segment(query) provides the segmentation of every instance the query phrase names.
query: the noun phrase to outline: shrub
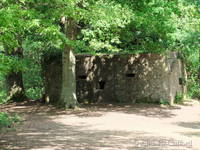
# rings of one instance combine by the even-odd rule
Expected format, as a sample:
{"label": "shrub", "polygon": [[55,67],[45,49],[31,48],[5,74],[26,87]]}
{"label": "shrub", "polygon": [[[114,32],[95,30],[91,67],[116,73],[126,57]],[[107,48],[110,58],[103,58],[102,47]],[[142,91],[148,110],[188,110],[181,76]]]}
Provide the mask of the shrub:
{"label": "shrub", "polygon": [[183,94],[181,93],[177,93],[175,97],[174,103],[175,102],[177,104],[179,104],[183,102]]}
{"label": "shrub", "polygon": [[13,124],[19,121],[20,121],[20,117],[16,115],[10,116],[6,113],[2,112],[0,112],[0,129],[2,129],[4,127],[8,128],[12,127]]}
{"label": "shrub", "polygon": [[200,99],[200,85],[198,81],[198,80],[197,76],[196,79],[194,76],[190,76],[189,80],[188,81],[188,96],[191,98],[196,98]]}
{"label": "shrub", "polygon": [[161,99],[160,102],[161,105],[169,105],[169,101],[165,99]]}

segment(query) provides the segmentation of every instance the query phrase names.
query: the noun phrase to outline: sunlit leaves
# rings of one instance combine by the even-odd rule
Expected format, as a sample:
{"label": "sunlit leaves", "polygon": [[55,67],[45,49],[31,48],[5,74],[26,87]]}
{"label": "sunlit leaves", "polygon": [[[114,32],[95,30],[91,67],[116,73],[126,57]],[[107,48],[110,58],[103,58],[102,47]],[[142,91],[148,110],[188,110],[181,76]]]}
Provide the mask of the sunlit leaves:
{"label": "sunlit leaves", "polygon": [[12,71],[16,72],[21,71],[23,70],[24,72],[27,68],[26,64],[26,60],[21,60],[21,59],[17,57],[7,56],[3,54],[0,54],[0,68],[1,72],[0,73],[1,75],[5,75],[10,72]]}

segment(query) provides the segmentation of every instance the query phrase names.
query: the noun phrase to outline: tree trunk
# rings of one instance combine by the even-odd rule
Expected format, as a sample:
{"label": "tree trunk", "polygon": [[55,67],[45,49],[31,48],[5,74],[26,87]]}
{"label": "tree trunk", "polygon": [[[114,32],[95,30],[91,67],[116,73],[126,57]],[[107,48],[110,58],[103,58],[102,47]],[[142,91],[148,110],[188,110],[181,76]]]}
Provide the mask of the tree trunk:
{"label": "tree trunk", "polygon": [[[8,100],[17,101],[22,101],[26,99],[24,85],[23,86],[23,81],[22,72],[21,71],[15,72],[14,71],[10,72],[6,77],[7,89],[8,98],[7,98]],[[19,48],[15,51],[14,51],[10,54],[7,53],[7,55],[8,55],[16,57],[23,58],[23,55],[22,48]]]}
{"label": "tree trunk", "polygon": [[11,72],[10,74],[6,76],[7,86],[8,100],[17,101],[22,101],[26,99],[25,92],[23,84],[22,74],[21,72],[15,73],[17,72]]}
{"label": "tree trunk", "polygon": [[187,100],[187,76],[186,65],[184,60],[182,60],[182,75],[184,80],[184,84],[182,86],[182,91],[184,101],[186,98]]}
{"label": "tree trunk", "polygon": [[[58,103],[60,107],[70,108],[74,108],[77,104],[76,89],[76,83],[75,68],[76,62],[72,47],[68,45],[66,45],[63,51],[62,56],[62,80],[61,95]],[[62,17],[63,31],[69,40],[75,40],[76,38],[76,31],[77,33],[76,25],[73,19],[71,18],[67,19]]]}

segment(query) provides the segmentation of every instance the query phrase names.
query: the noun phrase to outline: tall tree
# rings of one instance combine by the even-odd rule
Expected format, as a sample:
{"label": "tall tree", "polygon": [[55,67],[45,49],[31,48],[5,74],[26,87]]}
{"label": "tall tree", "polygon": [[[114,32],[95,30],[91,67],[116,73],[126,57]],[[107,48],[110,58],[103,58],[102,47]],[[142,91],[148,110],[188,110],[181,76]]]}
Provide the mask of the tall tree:
{"label": "tall tree", "polygon": [[[12,60],[19,60],[23,59],[23,52],[22,43],[24,32],[23,26],[24,24],[23,15],[24,15],[22,10],[20,10],[18,3],[11,3],[9,4],[5,2],[0,5],[0,27],[1,31],[0,44],[1,42],[4,48],[4,54],[11,58],[9,59]],[[7,86],[8,100],[18,101],[20,100],[21,101],[25,99],[26,98],[25,93],[25,91],[23,83],[22,72],[22,68],[18,68],[20,62],[19,62],[13,66],[13,63],[8,64],[6,65],[10,65],[12,64],[12,66],[9,72],[7,72],[6,76]],[[4,67],[8,67],[10,66],[6,66]]]}
{"label": "tall tree", "polygon": [[[72,46],[66,44],[62,53],[62,83],[61,96],[59,100],[59,104],[60,106],[64,106],[67,108],[72,107],[70,108],[74,108],[77,104],[76,89],[76,81],[75,68],[76,62],[73,47],[70,47]],[[74,20],[75,19],[71,18],[62,17],[61,20],[61,22],[63,26],[63,31],[67,38],[69,38],[70,40],[74,40],[76,39],[78,28],[77,30],[77,25]]]}

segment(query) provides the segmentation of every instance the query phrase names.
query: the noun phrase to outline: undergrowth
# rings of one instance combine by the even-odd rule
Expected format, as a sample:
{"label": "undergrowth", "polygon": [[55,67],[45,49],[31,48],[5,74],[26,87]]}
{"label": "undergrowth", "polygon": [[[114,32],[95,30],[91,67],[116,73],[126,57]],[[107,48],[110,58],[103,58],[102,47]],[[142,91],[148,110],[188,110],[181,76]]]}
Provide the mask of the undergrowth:
{"label": "undergrowth", "polygon": [[15,125],[14,124],[20,121],[20,117],[18,115],[14,114],[15,115],[10,115],[4,112],[0,112],[0,130],[2,130],[4,128],[11,128]]}

